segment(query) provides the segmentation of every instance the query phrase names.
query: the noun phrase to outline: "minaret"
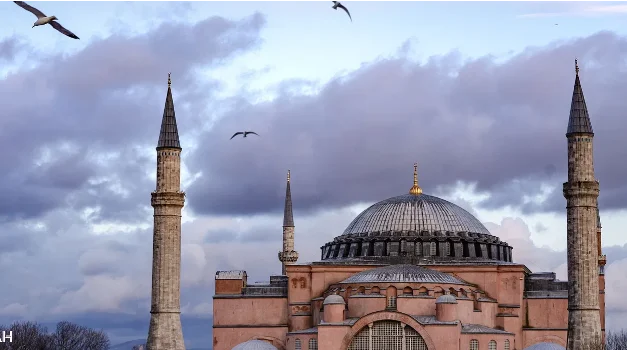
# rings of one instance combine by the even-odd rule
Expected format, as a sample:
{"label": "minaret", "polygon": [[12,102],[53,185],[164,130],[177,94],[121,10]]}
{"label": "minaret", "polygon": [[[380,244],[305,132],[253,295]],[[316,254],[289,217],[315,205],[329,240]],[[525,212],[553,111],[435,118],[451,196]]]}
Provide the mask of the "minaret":
{"label": "minaret", "polygon": [[599,273],[600,275],[604,275],[604,268],[606,264],[606,256],[602,254],[602,229],[599,210],[597,206],[597,242],[599,261]]}
{"label": "minaret", "polygon": [[298,253],[294,249],[294,226],[291,195],[290,182],[290,172],[288,169],[284,212],[283,233],[283,251],[278,253],[278,258],[282,265],[282,275],[286,275],[286,265],[294,263],[298,260]]}
{"label": "minaret", "polygon": [[601,329],[599,299],[599,278],[597,236],[597,203],[599,192],[599,184],[594,175],[593,156],[593,132],[579,78],[579,68],[575,59],[576,75],[567,132],[568,154],[568,181],[563,186],[563,194],[567,201],[567,253],[569,290],[568,305],[568,327],[567,350],[594,350],[601,343]]}
{"label": "minaret", "polygon": [[182,149],[180,145],[171,90],[171,79],[168,73],[168,87],[158,144],[156,148],[157,158],[156,190],[152,193],[151,204],[154,209],[153,256],[152,277],[151,316],[147,344],[147,350],[185,350],[180,317],[180,277],[181,247],[181,211],[184,205],[185,195],[180,189],[180,156]]}

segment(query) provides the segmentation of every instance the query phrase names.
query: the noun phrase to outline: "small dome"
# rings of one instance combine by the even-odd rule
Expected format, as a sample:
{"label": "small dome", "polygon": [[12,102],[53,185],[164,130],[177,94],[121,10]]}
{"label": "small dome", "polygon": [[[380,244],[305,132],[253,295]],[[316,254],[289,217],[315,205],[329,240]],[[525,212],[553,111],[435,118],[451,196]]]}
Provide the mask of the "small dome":
{"label": "small dome", "polygon": [[541,342],[528,347],[523,350],[566,350],[565,348],[557,344],[553,343],[545,342]]}
{"label": "small dome", "polygon": [[344,305],[345,303],[345,301],[343,297],[339,295],[335,294],[331,294],[324,299],[323,304],[323,305],[336,304],[340,304]]}
{"label": "small dome", "polygon": [[268,342],[261,340],[252,340],[241,343],[232,348],[231,350],[278,350],[277,348]]}
{"label": "small dome", "polygon": [[457,304],[457,300],[455,296],[450,294],[440,295],[436,300],[436,304]]}
{"label": "small dome", "polygon": [[420,266],[406,264],[402,265],[391,265],[368,270],[357,273],[350,277],[340,283],[345,284],[368,283],[439,283],[465,285],[467,284],[448,274],[425,268]]}

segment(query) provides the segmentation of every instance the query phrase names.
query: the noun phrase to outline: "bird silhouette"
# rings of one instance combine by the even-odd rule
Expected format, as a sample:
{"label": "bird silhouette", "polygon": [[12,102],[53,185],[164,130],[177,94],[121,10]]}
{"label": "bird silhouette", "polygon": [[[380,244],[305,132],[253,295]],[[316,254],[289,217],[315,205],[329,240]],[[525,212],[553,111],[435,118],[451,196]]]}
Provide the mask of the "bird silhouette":
{"label": "bird silhouette", "polygon": [[29,5],[22,1],[14,1],[14,3],[33,14],[39,19],[34,23],[32,28],[43,25],[49,24],[55,29],[63,34],[67,36],[76,39],[80,39],[75,34],[65,28],[59,23],[54,21],[58,20],[56,16],[47,16],[39,10]]}
{"label": "bird silhouette", "polygon": [[237,132],[229,139],[233,139],[235,136],[239,135],[243,135],[244,138],[247,137],[248,134],[253,134],[259,136],[258,134],[252,131],[246,131],[242,132]]}
{"label": "bird silhouette", "polygon": [[332,1],[334,4],[332,8],[336,10],[339,8],[343,9],[348,15],[352,23],[352,18],[350,14],[350,13],[347,8],[338,1]]}

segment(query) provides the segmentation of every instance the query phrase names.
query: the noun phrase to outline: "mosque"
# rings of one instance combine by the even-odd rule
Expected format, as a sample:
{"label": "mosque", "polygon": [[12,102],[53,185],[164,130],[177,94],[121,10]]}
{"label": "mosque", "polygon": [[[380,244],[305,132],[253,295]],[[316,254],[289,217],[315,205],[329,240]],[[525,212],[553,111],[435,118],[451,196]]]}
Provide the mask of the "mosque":
{"label": "mosque", "polygon": [[[287,179],[283,227],[283,246],[277,257],[282,264],[282,274],[270,276],[268,283],[249,283],[246,271],[218,271],[215,275],[215,294],[213,298],[213,350],[530,350],[589,349],[593,339],[603,338],[605,324],[604,269],[606,258],[601,251],[601,227],[597,202],[599,182],[594,179],[592,143],[593,133],[577,70],[567,131],[568,155],[568,182],[564,183],[567,213],[568,282],[557,280],[554,272],[534,272],[514,260],[514,248],[490,233],[480,221],[464,209],[443,199],[422,193],[415,165],[413,184],[408,193],[383,200],[369,207],[356,217],[340,235],[322,246],[320,260],[312,263],[298,263],[298,253],[294,250],[295,233],[289,170]],[[157,185],[151,201],[155,211],[154,222],[151,318],[147,346],[151,350],[185,350],[180,319],[180,259],[181,211],[186,195],[180,188],[180,145],[169,80],[168,90],[157,150]]]}
{"label": "mosque", "polygon": [[[422,350],[557,350],[566,348],[569,325],[569,309],[576,310],[576,305],[569,305],[569,282],[557,280],[554,272],[532,272],[524,265],[515,262],[512,246],[491,234],[479,220],[462,208],[443,199],[423,193],[418,183],[415,165],[413,185],[408,193],[383,200],[367,208],[350,223],[343,233],[321,247],[320,262],[297,264],[298,254],[294,249],[294,227],[289,171],[287,181],[283,228],[283,249],[278,255],[283,267],[282,275],[270,276],[268,283],[248,283],[246,271],[217,271],[215,277],[215,295],[213,299],[213,350]],[[591,226],[580,225],[581,235],[587,234],[595,242],[589,265],[594,267],[591,286],[599,285],[597,315],[603,333],[605,324],[604,273],[605,258],[600,249],[601,227],[596,197]],[[568,130],[569,150],[588,132],[592,132],[577,70]],[[569,182],[563,186],[571,183],[571,168],[577,173],[577,163],[592,164],[592,152],[576,153],[569,152]],[[570,222],[575,220],[569,208],[569,236],[578,234],[576,228],[571,230]],[[577,256],[578,261],[585,262],[585,256]]]}

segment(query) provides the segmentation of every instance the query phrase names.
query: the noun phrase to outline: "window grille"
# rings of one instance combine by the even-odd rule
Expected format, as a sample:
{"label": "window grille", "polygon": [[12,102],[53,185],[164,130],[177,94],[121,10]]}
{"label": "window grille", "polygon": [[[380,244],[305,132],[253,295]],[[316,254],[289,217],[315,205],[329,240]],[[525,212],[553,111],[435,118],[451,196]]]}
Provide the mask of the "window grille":
{"label": "window grille", "polygon": [[295,350],[302,350],[301,343],[300,339],[296,339],[295,342]]}
{"label": "window grille", "polygon": [[445,242],[445,256],[449,256],[451,255],[450,252],[451,247],[450,246],[450,242]]}
{"label": "window grille", "polygon": [[430,253],[431,256],[436,256],[437,254],[437,243],[435,242],[431,242]]}
{"label": "window grille", "polygon": [[504,350],[510,350],[510,342],[509,340],[505,340],[504,345]]}
{"label": "window grille", "polygon": [[312,339],[309,340],[309,350],[318,350],[318,346],[317,339],[312,338]]}
{"label": "window grille", "polygon": [[470,341],[470,350],[479,350],[479,341],[475,339],[474,339]]}
{"label": "window grille", "polygon": [[348,350],[398,350],[402,349],[411,350],[428,350],[425,342],[418,332],[408,326],[403,327],[401,323],[397,321],[378,321],[373,323],[372,329],[366,325],[352,340]]}
{"label": "window grille", "polygon": [[497,350],[497,344],[495,340],[491,340],[489,343],[488,348],[488,350]]}
{"label": "window grille", "polygon": [[389,296],[387,300],[387,308],[390,309],[396,310],[397,306],[397,297],[393,295],[394,296]]}

